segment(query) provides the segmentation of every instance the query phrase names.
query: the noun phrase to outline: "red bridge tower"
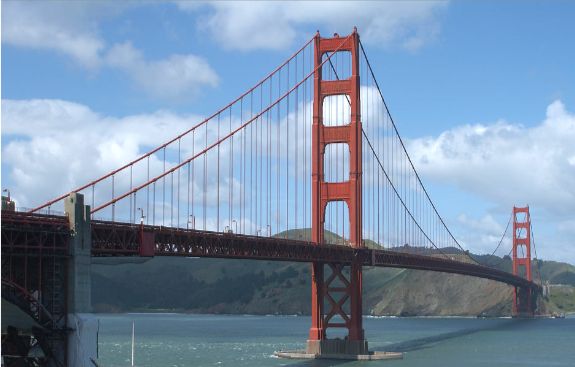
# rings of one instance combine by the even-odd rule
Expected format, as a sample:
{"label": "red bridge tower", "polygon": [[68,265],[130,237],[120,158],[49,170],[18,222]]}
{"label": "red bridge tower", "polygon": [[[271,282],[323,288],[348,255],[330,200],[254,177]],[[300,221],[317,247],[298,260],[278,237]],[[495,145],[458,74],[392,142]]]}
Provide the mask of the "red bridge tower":
{"label": "red bridge tower", "polygon": [[[326,206],[329,202],[342,201],[347,204],[349,211],[350,245],[355,248],[363,248],[362,237],[362,127],[360,115],[359,36],[355,29],[350,37],[321,38],[318,33],[315,39],[315,64],[312,139],[312,242],[319,244],[324,243],[324,227]],[[368,353],[362,325],[362,265],[358,262],[353,262],[349,267],[342,264],[314,262],[312,266],[312,320],[307,347],[307,354],[344,354],[359,355]],[[342,182],[325,182],[324,161],[326,146],[335,143],[344,143],[348,145],[350,161],[349,180]],[[337,126],[324,126],[323,109],[324,98],[335,95],[345,95],[350,99],[350,124]],[[341,80],[322,80],[322,58],[327,54],[335,51],[348,53],[351,58],[351,74],[349,78]],[[348,334],[345,340],[326,338],[326,330],[332,328],[346,328]]]}
{"label": "red bridge tower", "polygon": [[[512,250],[513,256],[513,275],[524,276],[527,280],[532,281],[531,254],[531,225],[529,207],[513,207],[513,246]],[[530,288],[525,289],[516,287],[514,290],[512,316],[533,316],[536,303],[535,296]]]}

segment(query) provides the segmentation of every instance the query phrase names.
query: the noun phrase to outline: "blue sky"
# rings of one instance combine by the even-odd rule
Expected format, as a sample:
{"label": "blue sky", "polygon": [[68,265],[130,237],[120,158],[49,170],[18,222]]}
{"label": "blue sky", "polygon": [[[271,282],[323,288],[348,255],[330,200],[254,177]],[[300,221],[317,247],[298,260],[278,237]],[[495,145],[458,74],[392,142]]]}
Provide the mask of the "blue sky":
{"label": "blue sky", "polygon": [[[533,2],[529,1],[391,2],[345,3],[281,3],[105,2],[23,2],[2,1],[2,187],[10,187],[23,206],[31,206],[49,194],[31,182],[49,182],[50,170],[24,175],[17,170],[25,162],[41,162],[41,149],[33,149],[43,136],[51,136],[51,129],[71,128],[56,122],[54,100],[74,103],[61,107],[71,123],[89,115],[90,122],[117,118],[120,122],[139,115],[151,119],[161,111],[176,120],[206,115],[229,102],[277,66],[319,29],[322,34],[347,34],[356,24],[391,112],[436,203],[454,230],[479,252],[495,246],[513,204],[531,203],[540,257],[575,262],[575,105],[575,49],[573,45],[575,4],[568,1]],[[28,126],[21,116],[45,117],[44,131]],[[166,69],[183,71],[192,70],[188,77],[166,78]],[[181,125],[173,126],[174,135]],[[69,185],[81,184],[71,179]]]}

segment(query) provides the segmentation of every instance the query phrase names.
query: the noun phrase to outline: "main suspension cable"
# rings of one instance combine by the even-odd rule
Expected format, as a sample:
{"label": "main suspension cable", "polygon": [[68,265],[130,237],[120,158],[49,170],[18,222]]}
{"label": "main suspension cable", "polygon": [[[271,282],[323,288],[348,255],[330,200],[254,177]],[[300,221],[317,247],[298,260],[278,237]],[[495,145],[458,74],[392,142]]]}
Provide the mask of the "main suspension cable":
{"label": "main suspension cable", "polygon": [[471,256],[469,252],[464,249],[453,235],[445,223],[445,222],[437,210],[436,206],[431,199],[411,159],[408,154],[404,143],[400,136],[396,125],[391,115],[378,82],[376,78],[362,43],[360,40],[359,44],[376,87],[380,95],[382,101],[389,117],[393,128],[396,133],[397,137],[406,156],[412,169],[415,174],[415,176],[424,192],[436,215],[447,232],[456,245],[474,262],[477,264],[481,264]]}

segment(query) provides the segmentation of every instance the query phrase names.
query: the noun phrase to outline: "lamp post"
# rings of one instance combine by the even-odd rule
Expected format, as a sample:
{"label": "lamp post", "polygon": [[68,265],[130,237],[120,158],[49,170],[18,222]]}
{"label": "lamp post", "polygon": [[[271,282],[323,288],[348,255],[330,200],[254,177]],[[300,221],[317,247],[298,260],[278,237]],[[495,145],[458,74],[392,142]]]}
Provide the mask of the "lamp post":
{"label": "lamp post", "polygon": [[141,212],[140,213],[140,224],[143,225],[145,216],[144,213],[143,209],[141,208],[137,208],[137,211]]}
{"label": "lamp post", "polygon": [[190,215],[190,217],[187,223],[187,229],[191,229],[189,228],[190,222],[192,225],[192,229],[196,230],[195,229],[195,217],[194,215]]}

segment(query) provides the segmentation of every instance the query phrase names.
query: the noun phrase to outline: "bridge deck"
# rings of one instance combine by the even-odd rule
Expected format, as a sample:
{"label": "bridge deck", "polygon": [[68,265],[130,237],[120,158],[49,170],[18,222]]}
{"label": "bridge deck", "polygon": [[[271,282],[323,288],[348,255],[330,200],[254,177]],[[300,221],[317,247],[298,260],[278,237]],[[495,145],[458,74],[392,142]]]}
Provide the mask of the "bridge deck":
{"label": "bridge deck", "polygon": [[[317,245],[312,242],[274,237],[264,237],[166,227],[102,221],[93,220],[92,225],[92,256],[176,256],[244,259],[278,261],[307,262],[331,262],[348,264],[357,259],[365,266],[390,267],[434,271],[466,275],[494,280],[523,288],[530,288],[540,292],[541,286],[507,272],[484,266],[450,259],[377,249],[356,249],[341,245]],[[20,230],[45,232],[54,231],[61,233],[66,218],[61,216],[32,214],[16,212],[2,212],[2,248],[12,245],[4,241],[16,228]]]}

